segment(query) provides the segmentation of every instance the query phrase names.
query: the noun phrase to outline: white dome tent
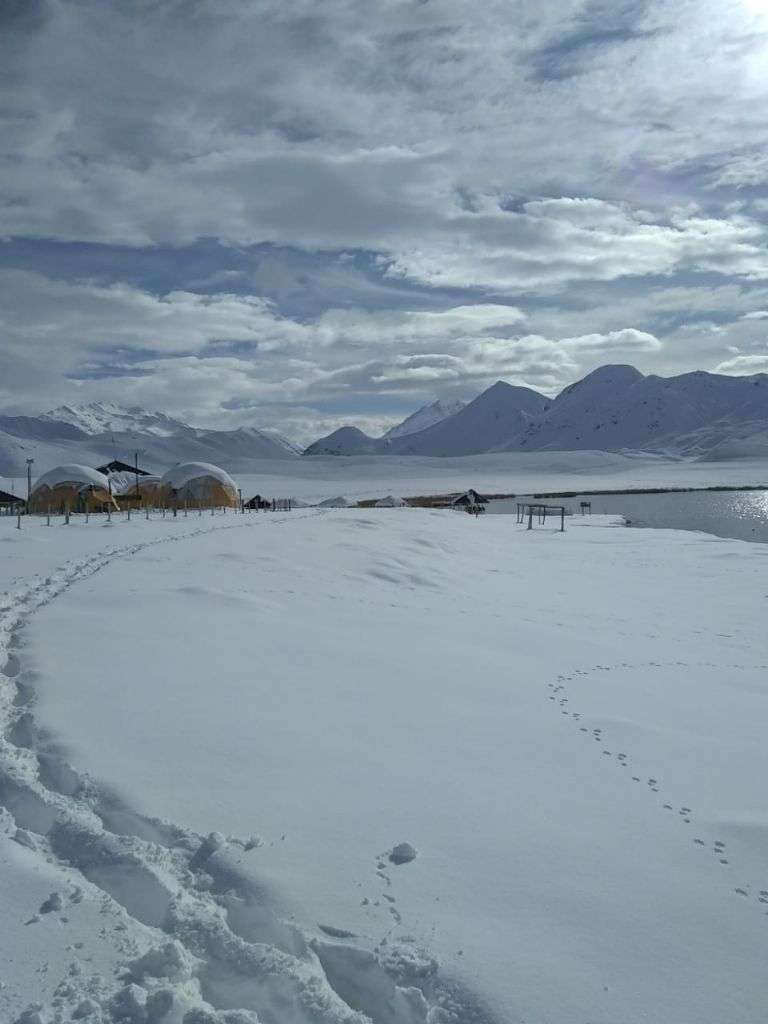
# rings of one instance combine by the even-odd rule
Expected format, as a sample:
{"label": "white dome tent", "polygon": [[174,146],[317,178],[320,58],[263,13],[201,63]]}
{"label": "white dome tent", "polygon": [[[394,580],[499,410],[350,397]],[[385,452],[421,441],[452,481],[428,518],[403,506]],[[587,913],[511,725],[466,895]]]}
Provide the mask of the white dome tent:
{"label": "white dome tent", "polygon": [[198,462],[181,463],[168,470],[161,479],[160,495],[165,503],[170,506],[196,508],[239,507],[238,488],[227,472],[211,464]]}
{"label": "white dome tent", "polygon": [[38,513],[76,511],[98,511],[108,509],[116,510],[118,506],[111,492],[110,482],[105,475],[89,467],[77,464],[65,464],[53,468],[38,478],[30,494],[29,511]]}
{"label": "white dome tent", "polygon": [[374,507],[381,508],[398,508],[407,507],[408,503],[401,497],[389,495],[376,501]]}
{"label": "white dome tent", "polygon": [[114,476],[111,478],[113,482],[113,492],[124,503],[147,505],[151,506],[161,504],[162,489],[163,485],[161,477],[157,475],[147,474],[138,477],[138,488],[136,478],[127,473],[119,475],[123,478],[119,489],[115,487]]}

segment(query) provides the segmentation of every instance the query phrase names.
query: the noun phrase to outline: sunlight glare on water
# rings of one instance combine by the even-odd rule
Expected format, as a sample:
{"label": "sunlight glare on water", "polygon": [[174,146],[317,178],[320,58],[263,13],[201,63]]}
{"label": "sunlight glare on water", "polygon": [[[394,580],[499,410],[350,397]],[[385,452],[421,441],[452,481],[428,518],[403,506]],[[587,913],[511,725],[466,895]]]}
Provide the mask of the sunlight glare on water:
{"label": "sunlight glare on water", "polygon": [[[578,515],[580,500],[591,501],[591,513],[622,515],[635,527],[702,531],[719,536],[768,544],[768,490],[750,491],[731,491],[707,491],[673,492],[654,494],[633,493],[619,494],[580,494],[562,498],[552,497],[549,501],[554,504],[562,504]],[[515,513],[516,502],[532,497],[521,496],[511,500],[491,502],[488,511],[499,513]]]}

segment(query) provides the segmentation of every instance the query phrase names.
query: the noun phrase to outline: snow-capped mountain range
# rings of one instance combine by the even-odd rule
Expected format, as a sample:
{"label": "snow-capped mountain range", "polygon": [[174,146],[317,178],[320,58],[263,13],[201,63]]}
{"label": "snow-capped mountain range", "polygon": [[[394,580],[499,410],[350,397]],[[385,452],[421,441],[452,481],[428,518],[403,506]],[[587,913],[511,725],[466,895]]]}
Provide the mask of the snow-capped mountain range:
{"label": "snow-capped mountain range", "polygon": [[[551,399],[531,389],[499,381],[465,405],[458,401],[433,401],[376,439],[351,426],[345,426],[308,446],[304,456],[382,455],[447,457],[509,451],[640,451],[713,460],[746,457],[768,457],[768,374],[733,377],[698,371],[669,378],[642,374],[631,366],[602,366]],[[34,458],[37,472],[61,462],[79,461],[94,466],[115,459],[131,462],[138,450],[140,464],[153,471],[186,460],[211,461],[231,471],[249,472],[254,460],[295,458],[301,451],[275,432],[246,426],[232,431],[196,428],[160,412],[99,402],[80,406],[64,406],[36,416],[0,416],[0,476],[21,476],[27,458]]]}
{"label": "snow-capped mountain range", "polygon": [[93,466],[116,459],[133,464],[134,453],[138,452],[140,465],[151,470],[163,469],[180,461],[193,460],[211,462],[235,470],[253,459],[283,459],[296,457],[300,450],[277,434],[252,427],[221,431],[194,427],[159,412],[152,412],[136,407],[125,407],[112,403],[94,403],[80,406],[63,406],[37,416],[0,416],[0,476],[16,476],[24,472],[26,458],[35,458],[35,471],[46,469],[61,462],[81,462]]}
{"label": "snow-capped mountain range", "polygon": [[304,455],[392,454],[396,455],[454,456],[506,451],[632,450],[712,459],[768,455],[768,374],[734,377],[698,371],[669,378],[642,374],[632,366],[606,366],[599,368],[551,399],[529,389],[499,381],[464,407],[422,430],[373,438],[352,427],[344,427],[308,446]]}
{"label": "snow-capped mountain range", "polygon": [[149,412],[139,407],[124,407],[114,403],[95,402],[87,405],[71,406],[64,405],[43,414],[38,418],[53,423],[66,423],[89,435],[129,432],[152,435],[159,437],[169,437],[192,429],[185,424],[159,412]]}

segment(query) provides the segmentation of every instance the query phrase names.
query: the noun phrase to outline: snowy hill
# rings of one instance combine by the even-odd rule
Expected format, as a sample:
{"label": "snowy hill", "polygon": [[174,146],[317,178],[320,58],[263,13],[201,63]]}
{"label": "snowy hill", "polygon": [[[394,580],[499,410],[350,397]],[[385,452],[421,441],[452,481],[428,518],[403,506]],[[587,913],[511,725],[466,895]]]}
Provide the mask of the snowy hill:
{"label": "snowy hill", "polygon": [[451,457],[494,452],[535,451],[641,451],[711,460],[767,456],[768,452],[768,374],[734,377],[699,371],[668,378],[653,375],[645,376],[632,366],[612,365],[600,367],[550,400],[532,390],[499,381],[457,412],[414,432],[409,427],[438,403],[426,407],[377,440],[354,428],[344,427],[307,448],[306,455],[347,455],[376,454]]}
{"label": "snowy hill", "polygon": [[115,432],[123,433],[130,432],[166,437],[193,430],[185,424],[159,412],[149,412],[139,407],[124,407],[114,403],[104,403],[96,402],[79,406],[62,406],[41,415],[40,420],[68,424],[88,435],[96,435]]}
{"label": "snowy hill", "polygon": [[303,454],[308,456],[323,455],[342,456],[378,453],[379,448],[379,441],[367,435],[357,428],[350,426],[345,426],[318,440],[308,447]]}
{"label": "snowy hill", "polygon": [[[460,407],[458,411],[418,431],[397,434],[389,433],[378,439],[372,438],[355,427],[343,427],[310,445],[305,451],[304,455],[350,455],[371,454],[443,456],[476,454],[488,451],[521,433],[527,426],[531,418],[546,409],[549,400],[531,389],[516,387],[499,381],[468,404]],[[438,403],[416,412],[412,419],[431,409]]]}
{"label": "snowy hill", "polygon": [[700,456],[720,447],[741,453],[738,443],[741,424],[750,423],[749,437],[768,429],[768,375],[760,374],[749,377],[731,377],[698,371],[670,378],[643,375],[631,366],[605,366],[565,389],[551,405],[546,414],[530,424],[522,435],[505,446],[505,450],[643,450]]}
{"label": "snowy hill", "polygon": [[115,458],[131,462],[135,451],[140,451],[140,463],[150,469],[166,468],[179,460],[213,462],[227,469],[236,468],[253,459],[275,459],[294,458],[298,453],[295,447],[278,435],[250,427],[224,431],[196,428],[159,412],[149,412],[137,407],[126,408],[112,403],[94,403],[82,406],[64,406],[38,416],[0,416],[0,475],[15,476],[25,472],[25,458],[34,457],[36,473],[61,462],[81,462],[90,466]]}
{"label": "snowy hill", "polygon": [[434,425],[459,412],[465,407],[466,403],[460,400],[437,400],[419,409],[384,434],[384,438],[392,439],[417,433]]}
{"label": "snowy hill", "polygon": [[543,414],[550,402],[542,395],[528,388],[512,386],[502,381],[498,381],[455,414],[419,432],[387,442],[387,450],[394,454],[411,454],[439,456],[476,454],[489,451],[522,433],[533,417]]}

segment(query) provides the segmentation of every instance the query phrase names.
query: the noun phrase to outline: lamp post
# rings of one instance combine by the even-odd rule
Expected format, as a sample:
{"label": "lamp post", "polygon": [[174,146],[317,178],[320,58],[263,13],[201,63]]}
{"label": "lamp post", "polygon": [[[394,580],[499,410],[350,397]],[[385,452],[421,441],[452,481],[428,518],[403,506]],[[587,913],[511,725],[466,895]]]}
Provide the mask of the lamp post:
{"label": "lamp post", "polygon": [[27,472],[27,513],[29,510],[29,506],[31,495],[31,468],[34,462],[34,458],[26,458]]}

